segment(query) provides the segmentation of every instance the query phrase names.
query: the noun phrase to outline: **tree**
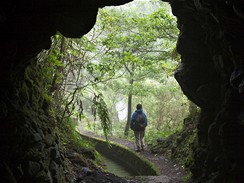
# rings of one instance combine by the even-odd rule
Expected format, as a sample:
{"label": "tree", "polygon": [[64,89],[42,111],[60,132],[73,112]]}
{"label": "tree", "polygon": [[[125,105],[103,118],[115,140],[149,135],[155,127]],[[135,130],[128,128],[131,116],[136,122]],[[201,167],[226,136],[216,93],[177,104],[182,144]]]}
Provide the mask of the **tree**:
{"label": "tree", "polygon": [[161,8],[156,11],[143,17],[141,17],[129,9],[125,13],[115,9],[109,10],[103,10],[99,16],[103,24],[105,21],[108,26],[107,32],[102,39],[107,51],[106,61],[115,66],[119,73],[124,73],[124,77],[127,78],[129,84],[128,91],[128,116],[124,134],[128,136],[129,125],[132,107],[132,97],[134,93],[133,90],[133,86],[135,82],[140,81],[155,74],[156,73],[173,71],[174,65],[172,61],[171,53],[175,44],[177,36],[177,32],[175,19],[163,8]]}
{"label": "tree", "polygon": [[[149,80],[154,81],[160,85],[165,83],[166,77],[170,77],[177,63],[172,57],[172,53],[174,49],[178,32],[176,26],[176,21],[165,6],[159,0],[153,10],[141,13],[130,8],[125,9],[105,8],[100,10],[97,23],[91,31],[80,39],[67,39],[63,38],[59,35],[54,38],[54,43],[51,52],[48,53],[48,59],[52,59],[56,63],[55,68],[58,68],[55,74],[50,74],[54,85],[58,89],[55,93],[60,97],[57,97],[62,107],[63,115],[72,116],[76,115],[80,118],[84,118],[88,116],[92,115],[95,123],[97,119],[96,116],[98,114],[97,109],[103,107],[105,115],[110,116],[108,110],[116,104],[111,102],[108,108],[102,96],[106,95],[107,87],[111,86],[119,98],[127,94],[128,105],[127,120],[124,130],[124,134],[128,136],[130,118],[132,111],[132,105],[135,105],[133,99],[138,97],[145,98],[152,95],[153,90],[145,82]],[[108,128],[112,126],[108,117],[104,117],[100,115],[103,127]],[[165,96],[153,94],[163,101]],[[164,112],[162,108],[154,111],[158,113]],[[162,125],[160,116],[159,114],[158,126]],[[148,2],[144,1],[146,7],[152,2]],[[65,50],[59,49],[65,44]],[[143,1],[136,1],[137,4]],[[56,75],[58,79],[54,79]],[[134,8],[139,6],[133,6]]]}

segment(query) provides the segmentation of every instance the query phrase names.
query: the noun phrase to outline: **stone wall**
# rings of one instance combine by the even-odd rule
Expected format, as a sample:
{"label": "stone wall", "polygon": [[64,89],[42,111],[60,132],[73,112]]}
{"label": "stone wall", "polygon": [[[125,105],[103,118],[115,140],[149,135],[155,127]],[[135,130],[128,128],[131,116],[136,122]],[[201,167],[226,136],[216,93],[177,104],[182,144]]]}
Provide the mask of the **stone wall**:
{"label": "stone wall", "polygon": [[18,68],[12,70],[13,72],[11,76],[9,86],[11,90],[5,91],[5,101],[1,98],[1,111],[2,109],[1,117],[0,140],[1,144],[0,149],[0,165],[1,181],[6,182],[72,182],[73,179],[65,164],[67,160],[60,144],[60,140],[54,129],[55,119],[50,116],[48,110],[48,97],[45,91],[45,80],[43,80],[43,68],[36,64],[35,59],[32,59],[29,66],[25,67],[20,64]]}
{"label": "stone wall", "polygon": [[143,158],[131,150],[126,147],[119,144],[113,142],[109,142],[110,144],[105,140],[94,137],[89,136],[81,133],[82,138],[88,139],[88,140],[93,142],[95,145],[95,149],[101,154],[111,160],[118,163],[122,166],[134,176],[153,176],[160,175],[160,173],[158,169],[151,162],[144,158]]}

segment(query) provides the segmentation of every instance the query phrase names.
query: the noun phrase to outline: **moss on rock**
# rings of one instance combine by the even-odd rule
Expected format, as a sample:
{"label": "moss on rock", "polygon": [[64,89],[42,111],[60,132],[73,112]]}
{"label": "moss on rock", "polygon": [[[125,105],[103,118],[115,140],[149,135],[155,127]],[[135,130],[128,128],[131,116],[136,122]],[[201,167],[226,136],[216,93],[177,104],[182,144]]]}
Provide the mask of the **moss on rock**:
{"label": "moss on rock", "polygon": [[92,137],[86,136],[88,135],[81,134],[82,137],[90,140],[95,143],[95,147],[97,151],[101,153],[102,155],[107,156],[111,159],[117,162],[128,168],[127,169],[135,175],[160,175],[159,171],[153,163],[146,159],[142,157],[133,151],[126,147],[121,145],[114,142],[109,142],[100,138]]}

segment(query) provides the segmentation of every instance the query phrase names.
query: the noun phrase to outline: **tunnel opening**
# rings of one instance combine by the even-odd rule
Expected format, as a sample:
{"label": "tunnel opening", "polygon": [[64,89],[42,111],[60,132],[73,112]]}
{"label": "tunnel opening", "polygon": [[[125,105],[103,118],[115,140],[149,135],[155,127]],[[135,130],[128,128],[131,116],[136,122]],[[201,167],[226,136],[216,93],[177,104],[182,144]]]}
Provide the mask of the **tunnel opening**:
{"label": "tunnel opening", "polygon": [[[150,2],[144,1],[136,1],[123,6],[102,8],[98,14],[97,22],[92,30],[80,39],[69,39],[65,38],[61,35],[54,36],[52,49],[39,55],[42,65],[53,66],[53,73],[58,72],[55,76],[55,84],[51,83],[50,93],[53,95],[58,95],[62,97],[58,101],[57,109],[61,102],[64,109],[61,108],[60,113],[65,113],[85,128],[101,134],[104,133],[102,126],[111,127],[111,134],[120,136],[126,135],[133,139],[133,135],[129,129],[129,121],[137,103],[142,103],[147,114],[150,118],[151,123],[148,127],[148,141],[154,142],[154,138],[166,137],[183,128],[183,120],[189,113],[188,109],[189,105],[187,100],[173,76],[174,71],[178,64],[179,58],[175,51],[178,30],[176,26],[176,20],[171,13],[170,6],[159,1],[154,1]],[[102,122],[98,110],[105,110],[105,104],[109,111],[110,123]],[[160,34],[160,29],[165,29],[165,34]],[[98,107],[104,101],[103,108],[99,109]],[[106,110],[101,113],[106,114]],[[52,88],[56,88],[55,92]],[[62,116],[61,120],[65,120]]]}
{"label": "tunnel opening", "polygon": [[[136,1],[126,5],[115,7],[109,7],[101,9],[98,14],[96,23],[91,31],[80,39],[68,39],[58,35],[54,38],[52,48],[53,52],[47,51],[48,54],[61,61],[64,66],[58,67],[58,73],[64,73],[58,91],[61,91],[64,102],[64,111],[70,116],[76,120],[79,125],[98,134],[103,134],[105,129],[106,135],[117,136],[123,137],[125,133],[129,138],[134,140],[133,131],[128,129],[130,117],[137,103],[142,103],[150,121],[146,133],[146,142],[151,146],[156,145],[156,139],[165,138],[183,128],[183,119],[189,114],[188,105],[188,101],[181,91],[173,76],[174,71],[180,59],[175,50],[178,33],[176,22],[169,5],[160,1]],[[106,110],[103,100],[106,104],[111,121],[101,121],[99,114],[99,110]],[[50,64],[50,60],[44,56],[40,55],[40,58]],[[103,119],[107,112],[101,111]],[[61,56],[56,56],[57,49]],[[98,109],[100,104],[102,104],[102,109]],[[163,35],[160,31],[165,30]]]}

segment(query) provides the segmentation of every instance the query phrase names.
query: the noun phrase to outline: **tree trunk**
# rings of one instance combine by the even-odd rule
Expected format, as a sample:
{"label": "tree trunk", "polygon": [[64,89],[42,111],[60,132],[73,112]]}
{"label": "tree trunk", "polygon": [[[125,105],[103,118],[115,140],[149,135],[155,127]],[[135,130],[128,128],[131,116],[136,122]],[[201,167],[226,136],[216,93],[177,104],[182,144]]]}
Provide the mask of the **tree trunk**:
{"label": "tree trunk", "polygon": [[130,121],[132,113],[132,95],[133,97],[132,93],[133,85],[134,80],[132,78],[130,81],[130,89],[128,97],[128,109],[127,118],[127,122],[125,128],[124,135],[127,136],[128,136],[130,127]]}

